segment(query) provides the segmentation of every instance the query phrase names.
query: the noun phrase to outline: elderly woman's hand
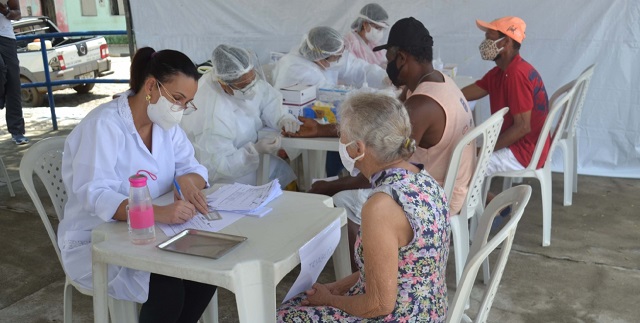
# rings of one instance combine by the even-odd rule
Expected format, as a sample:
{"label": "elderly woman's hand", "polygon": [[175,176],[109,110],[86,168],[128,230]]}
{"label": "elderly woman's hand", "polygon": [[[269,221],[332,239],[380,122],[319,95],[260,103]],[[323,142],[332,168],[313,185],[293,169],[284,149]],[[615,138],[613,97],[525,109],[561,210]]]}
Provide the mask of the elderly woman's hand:
{"label": "elderly woman's hand", "polygon": [[[180,185],[181,191],[186,201],[193,205],[200,213],[204,214],[208,214],[208,207],[205,195],[202,193],[200,185],[196,184],[194,177],[197,176],[197,179],[202,180],[199,175],[195,174],[186,174],[177,178],[178,185]],[[175,195],[178,199],[180,197],[174,188]]]}
{"label": "elderly woman's hand", "polygon": [[306,306],[322,306],[329,305],[331,298],[333,295],[330,290],[326,285],[315,283],[309,291],[308,289],[305,293],[307,297],[306,299],[302,300],[301,305]]}

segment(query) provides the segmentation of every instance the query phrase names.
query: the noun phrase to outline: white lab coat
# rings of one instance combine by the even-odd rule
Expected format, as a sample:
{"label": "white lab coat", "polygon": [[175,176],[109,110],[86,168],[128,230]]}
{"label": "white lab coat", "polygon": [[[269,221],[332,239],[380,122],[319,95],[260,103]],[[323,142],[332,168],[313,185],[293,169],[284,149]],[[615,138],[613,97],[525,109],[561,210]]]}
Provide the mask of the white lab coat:
{"label": "white lab coat", "polygon": [[[295,119],[282,105],[282,95],[262,79],[258,80],[254,87],[256,94],[252,100],[242,100],[226,94],[211,72],[207,73],[200,78],[194,102],[198,110],[182,117],[181,125],[195,149],[196,159],[206,166],[209,172],[209,183],[232,183],[237,182],[256,186],[257,180],[256,172],[259,165],[260,155],[253,146],[258,139],[258,131],[264,127],[279,129],[278,124],[281,119],[286,118]],[[283,160],[275,156],[270,156],[270,180],[278,178],[281,185],[285,186],[296,178],[290,166]]]}
{"label": "white lab coat", "polygon": [[[176,126],[167,131],[154,124],[152,130],[152,153],[145,146],[134,125],[127,97],[131,93],[127,93],[114,100],[101,105],[90,112],[67,137],[62,160],[62,176],[66,188],[68,199],[64,209],[64,217],[58,228],[58,243],[60,247],[64,269],[68,276],[84,288],[92,289],[91,254],[91,231],[102,223],[114,221],[112,218],[122,201],[128,198],[129,186],[128,178],[139,170],[146,170],[158,176],[156,180],[147,180],[151,197],[156,198],[171,191],[174,177],[190,173],[197,173],[206,180],[208,176],[206,168],[196,161],[193,148],[182,129]],[[108,266],[108,290],[111,297],[142,303],[146,301],[148,296],[149,273],[116,266]]]}
{"label": "white lab coat", "polygon": [[319,87],[334,87],[337,85],[345,85],[357,88],[361,88],[365,80],[365,75],[369,87],[380,89],[390,86],[384,81],[387,77],[386,71],[379,66],[368,63],[345,50],[342,55],[339,66],[329,69],[324,69],[313,62],[301,56],[295,52],[291,52],[285,55],[278,61],[274,70],[274,87],[278,89],[296,84],[315,85]]}

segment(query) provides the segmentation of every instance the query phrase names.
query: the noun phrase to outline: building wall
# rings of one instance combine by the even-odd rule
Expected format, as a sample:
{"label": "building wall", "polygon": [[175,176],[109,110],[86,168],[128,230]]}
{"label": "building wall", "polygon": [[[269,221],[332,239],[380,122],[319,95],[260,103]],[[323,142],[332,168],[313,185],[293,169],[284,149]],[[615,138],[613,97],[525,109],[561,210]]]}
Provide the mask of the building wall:
{"label": "building wall", "polygon": [[57,1],[64,2],[64,6],[67,17],[67,23],[69,27],[69,31],[111,30],[125,30],[126,26],[125,15],[111,15],[111,1],[118,1],[116,0],[91,0],[96,2],[97,16],[83,16],[82,11],[81,0],[55,0]]}
{"label": "building wall", "polygon": [[[111,15],[111,1],[117,1],[121,9],[124,0],[48,0],[53,2],[55,6],[55,21],[61,31],[80,31],[103,30],[125,30],[126,26],[125,15]],[[38,16],[43,15],[43,10],[41,2],[46,0],[20,0],[21,11],[23,16]],[[82,1],[94,1],[96,9],[96,16],[82,16]]]}

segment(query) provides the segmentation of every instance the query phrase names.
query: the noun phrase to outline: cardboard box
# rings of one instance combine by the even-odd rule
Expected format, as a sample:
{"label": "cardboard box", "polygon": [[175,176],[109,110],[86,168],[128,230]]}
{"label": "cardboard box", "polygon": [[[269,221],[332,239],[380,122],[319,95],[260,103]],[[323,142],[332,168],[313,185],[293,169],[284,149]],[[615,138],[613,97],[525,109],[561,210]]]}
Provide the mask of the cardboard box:
{"label": "cardboard box", "polygon": [[283,103],[290,105],[305,105],[315,100],[316,98],[316,86],[308,85],[297,84],[285,88],[281,88],[280,91],[283,97]]}
{"label": "cardboard box", "polygon": [[319,88],[318,91],[318,101],[332,104],[335,108],[339,108],[343,101],[345,101],[350,90],[343,89],[323,88]]}
{"label": "cardboard box", "polygon": [[295,105],[283,104],[283,108],[284,106],[286,108],[288,113],[293,115],[296,117],[300,116],[304,116],[304,108],[309,108],[313,107],[315,100],[311,102],[304,105]]}

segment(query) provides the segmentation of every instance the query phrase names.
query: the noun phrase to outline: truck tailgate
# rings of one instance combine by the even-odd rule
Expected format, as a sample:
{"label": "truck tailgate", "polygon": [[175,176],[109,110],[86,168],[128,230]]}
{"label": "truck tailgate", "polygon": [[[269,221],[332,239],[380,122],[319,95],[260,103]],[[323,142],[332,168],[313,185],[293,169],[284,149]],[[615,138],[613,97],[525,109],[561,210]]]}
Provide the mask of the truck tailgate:
{"label": "truck tailgate", "polygon": [[90,39],[78,41],[74,43],[56,48],[57,54],[63,56],[67,68],[71,68],[77,65],[89,62],[94,62],[101,59],[100,46],[106,44],[104,37],[96,37]]}

